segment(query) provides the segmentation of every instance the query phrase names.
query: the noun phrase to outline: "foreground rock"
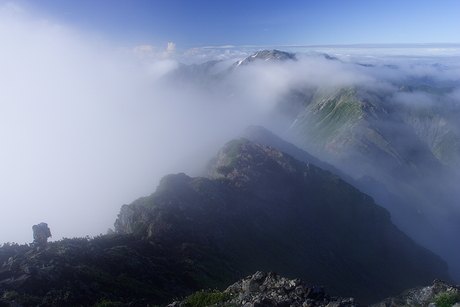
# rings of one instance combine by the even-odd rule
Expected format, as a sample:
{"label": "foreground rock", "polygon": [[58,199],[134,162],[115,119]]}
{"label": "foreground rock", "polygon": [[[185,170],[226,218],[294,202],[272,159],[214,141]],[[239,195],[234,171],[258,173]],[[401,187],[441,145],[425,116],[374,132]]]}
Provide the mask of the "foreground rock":
{"label": "foreground rock", "polygon": [[[420,307],[429,306],[434,307],[446,306],[452,306],[453,303],[458,303],[460,300],[460,288],[457,286],[451,285],[441,280],[435,280],[428,286],[422,286],[407,290],[395,297],[388,298],[378,303],[374,304],[368,307]],[[440,303],[442,299],[444,302]]]}
{"label": "foreground rock", "polygon": [[204,262],[207,256],[186,248],[170,249],[166,247],[156,246],[147,241],[132,235],[114,235],[99,236],[94,238],[76,238],[50,242],[44,250],[38,251],[28,245],[4,244],[0,249],[0,307],[9,306],[36,307],[91,306],[113,306],[141,306],[166,304],[176,297],[187,295],[202,288],[219,286],[218,280],[206,278],[203,267],[190,271],[190,262],[194,263],[199,256]]}
{"label": "foreground rock", "polygon": [[[223,301],[213,302],[213,306],[238,306],[253,307],[270,306],[275,307],[280,306],[290,306],[295,307],[299,306],[332,307],[350,307],[359,306],[353,298],[332,297],[326,294],[323,287],[310,285],[299,279],[290,279],[280,276],[273,272],[266,273],[266,272],[259,271],[254,274],[246,277],[228,287],[221,296]],[[167,307],[198,305],[203,302],[199,302],[191,296],[182,302],[174,302]],[[213,292],[208,292],[209,296],[213,296]]]}
{"label": "foreground rock", "polygon": [[[274,307],[353,307],[362,306],[353,297],[337,297],[328,295],[323,287],[308,284],[299,279],[290,279],[280,276],[273,272],[266,273],[259,271],[240,280],[230,286],[224,292],[208,291],[201,291],[192,295],[181,301],[175,301],[167,307],[170,307],[226,306],[263,307],[261,306]],[[395,297],[388,298],[378,303],[373,304],[368,307],[441,307],[460,306],[460,288],[435,279],[429,286],[422,286],[407,290]]]}
{"label": "foreground rock", "polygon": [[[101,236],[93,239],[85,238],[64,239],[50,244],[44,251],[39,252],[27,245],[5,245],[0,248],[0,260],[4,262],[0,270],[0,307],[59,307],[63,306],[120,307],[163,306],[177,297],[187,297],[182,301],[177,301],[169,305],[180,307],[229,306],[260,307],[264,306],[279,307],[353,307],[361,305],[354,298],[332,296],[321,286],[311,284],[297,278],[292,279],[280,276],[273,272],[267,273],[260,271],[248,276],[229,286],[223,291],[201,291],[190,294],[202,288],[215,289],[218,283],[207,283],[199,280],[205,275],[196,273],[201,270],[198,263],[206,255],[188,252],[184,249],[174,252],[164,248],[152,247],[151,242],[137,239],[132,236],[117,236]],[[460,301],[460,289],[437,279],[431,285],[407,290],[398,296],[386,299],[369,307],[436,307],[431,303],[442,294]],[[193,262],[197,268],[194,276],[186,262]],[[438,307],[451,306],[438,304]]]}
{"label": "foreground rock", "polygon": [[320,307],[325,306],[334,307],[350,307],[358,305],[353,298],[332,297],[326,294],[323,287],[309,285],[299,279],[290,279],[279,276],[274,272],[265,273],[260,271],[243,279],[227,288],[225,292],[235,296],[235,297],[229,300],[225,305],[257,306],[315,306]]}

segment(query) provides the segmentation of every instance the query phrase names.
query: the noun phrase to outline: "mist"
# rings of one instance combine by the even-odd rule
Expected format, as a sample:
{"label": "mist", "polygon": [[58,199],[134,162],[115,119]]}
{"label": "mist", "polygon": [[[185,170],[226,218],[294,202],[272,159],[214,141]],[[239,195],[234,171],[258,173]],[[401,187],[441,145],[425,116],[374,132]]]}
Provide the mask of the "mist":
{"label": "mist", "polygon": [[14,7],[4,7],[0,12],[0,64],[1,104],[0,119],[2,147],[0,162],[2,171],[0,177],[2,189],[0,200],[3,210],[3,221],[0,225],[0,242],[31,243],[33,225],[43,221],[49,224],[54,240],[69,237],[105,234],[112,227],[121,206],[153,192],[162,176],[171,173],[183,172],[195,176],[223,143],[239,133],[242,127],[249,124],[255,109],[218,105],[212,96],[197,88],[182,92],[175,87],[156,86],[156,80],[178,66],[177,60],[161,57],[153,61],[140,61],[138,57],[119,51],[106,42],[95,39],[94,35],[34,17]]}
{"label": "mist", "polygon": [[[182,172],[197,177],[223,144],[236,137],[249,125],[263,125],[283,138],[295,119],[277,112],[278,103],[287,97],[292,89],[315,87],[325,91],[346,87],[357,86],[386,97],[389,102],[410,108],[427,107],[441,108],[439,97],[422,91],[400,92],[400,85],[415,85],[420,81],[439,88],[453,87],[442,99],[443,116],[451,121],[438,133],[460,132],[459,121],[454,121],[460,101],[458,86],[460,78],[459,52],[438,53],[434,51],[408,55],[404,49],[358,50],[329,49],[329,59],[319,50],[307,50],[296,54],[298,61],[258,61],[238,67],[218,81],[200,83],[175,80],[171,74],[180,71],[183,64],[202,63],[212,60],[220,60],[210,71],[210,75],[222,73],[257,50],[249,48],[196,48],[182,51],[172,43],[163,48],[146,45],[129,48],[117,48],[116,44],[90,33],[48,20],[44,20],[15,7],[5,6],[0,10],[0,68],[1,99],[0,108],[1,146],[0,159],[2,191],[0,195],[4,218],[0,226],[0,242],[30,243],[32,239],[32,225],[42,222],[49,224],[54,238],[94,236],[106,233],[113,225],[121,206],[154,192],[160,179],[167,174]],[[458,213],[457,193],[443,196],[446,204],[433,219],[440,226],[451,212]],[[459,164],[451,161],[449,175],[432,181],[453,193],[459,177]],[[445,233],[460,230],[455,221],[446,222]],[[401,229],[411,230],[413,226],[399,219]],[[439,250],[448,255],[450,246],[441,246]],[[435,122],[428,117],[425,126]],[[460,253],[455,251],[450,262]],[[354,166],[336,165],[345,169]]]}
{"label": "mist", "polygon": [[[393,55],[374,57],[371,66],[366,63],[366,57],[356,55],[357,62],[342,61],[339,55],[335,60],[316,52],[296,53],[298,61],[255,61],[248,65],[239,65],[221,86],[231,92],[231,101],[256,105],[259,111],[253,114],[271,114],[278,112],[277,105],[284,100],[290,99],[289,93],[294,89],[310,89],[321,92],[333,92],[345,87],[358,89],[361,101],[379,101],[377,113],[384,118],[375,123],[381,132],[394,135],[387,148],[396,147],[398,154],[413,153],[412,161],[417,161],[417,171],[405,170],[404,156],[395,157],[394,161],[377,161],[378,166],[365,167],[365,160],[340,160],[340,154],[328,152],[322,148],[314,148],[313,140],[297,140],[286,132],[297,118],[277,114],[276,120],[271,122],[269,129],[350,175],[357,178],[364,174],[372,175],[387,187],[394,195],[386,199],[379,197],[378,203],[390,211],[394,223],[418,243],[432,250],[448,262],[450,273],[455,280],[460,279],[460,267],[457,260],[460,252],[456,235],[460,229],[458,221],[460,214],[458,184],[460,177],[460,162],[457,155],[459,151],[459,94],[460,71],[457,63],[452,63],[451,54],[447,57],[431,55],[427,57],[417,56],[405,61]],[[443,152],[443,161],[435,153],[440,142],[451,142],[451,156]],[[360,157],[361,153],[356,148],[346,147],[348,155]],[[411,123],[411,114],[424,114]],[[384,171],[393,169],[394,177]],[[400,193],[409,186],[413,191]],[[396,204],[394,194],[401,198]],[[366,133],[355,128],[354,133]],[[423,155],[423,159],[417,158],[416,155]]]}

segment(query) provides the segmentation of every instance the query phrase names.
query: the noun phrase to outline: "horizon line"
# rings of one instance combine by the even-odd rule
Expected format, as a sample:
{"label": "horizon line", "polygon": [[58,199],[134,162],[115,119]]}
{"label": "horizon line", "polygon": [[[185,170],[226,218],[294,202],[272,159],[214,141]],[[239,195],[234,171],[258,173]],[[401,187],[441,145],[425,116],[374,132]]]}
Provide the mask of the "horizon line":
{"label": "horizon line", "polygon": [[460,42],[458,43],[367,43],[345,44],[319,44],[297,45],[231,45],[209,46],[197,47],[204,49],[227,49],[250,48],[315,48],[420,48],[449,47],[460,48]]}

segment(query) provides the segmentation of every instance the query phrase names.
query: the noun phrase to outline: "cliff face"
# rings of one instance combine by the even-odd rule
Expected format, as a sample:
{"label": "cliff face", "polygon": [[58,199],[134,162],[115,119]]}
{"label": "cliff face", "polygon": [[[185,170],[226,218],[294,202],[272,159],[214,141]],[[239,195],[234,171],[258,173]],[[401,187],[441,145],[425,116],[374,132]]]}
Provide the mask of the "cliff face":
{"label": "cliff face", "polygon": [[155,193],[123,208],[115,224],[117,232],[141,234],[154,243],[172,246],[182,246],[186,244],[200,249],[207,248],[219,256],[209,261],[207,274],[212,278],[222,273],[216,264],[224,258],[229,272],[244,276],[256,270],[275,271],[286,276],[301,278],[310,283],[324,285],[332,295],[354,296],[361,302],[370,303],[398,293],[405,289],[429,283],[438,277],[449,281],[446,264],[438,257],[415,243],[391,223],[389,212],[375,204],[372,198],[362,193],[335,175],[310,164],[306,164],[270,147],[240,139],[228,143],[211,164],[205,177],[191,178],[184,174],[170,175],[164,177]]}

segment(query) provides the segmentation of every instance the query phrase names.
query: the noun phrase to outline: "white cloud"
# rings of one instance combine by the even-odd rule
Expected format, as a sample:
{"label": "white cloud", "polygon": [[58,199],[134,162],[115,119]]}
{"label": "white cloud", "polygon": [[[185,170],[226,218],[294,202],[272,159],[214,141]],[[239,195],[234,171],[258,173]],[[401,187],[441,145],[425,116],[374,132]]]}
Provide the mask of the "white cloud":
{"label": "white cloud", "polygon": [[147,69],[153,80],[157,80],[161,77],[170,72],[178,68],[179,64],[178,62],[171,60],[164,60],[162,61],[157,61],[152,63],[147,66]]}
{"label": "white cloud", "polygon": [[124,54],[132,55],[139,60],[146,61],[144,60],[150,61],[163,60],[166,58],[174,58],[176,49],[176,44],[172,42],[169,42],[166,47],[166,49],[159,47],[151,45],[142,45],[136,46],[130,49],[126,48],[119,49]]}
{"label": "white cloud", "polygon": [[[250,111],[241,116],[241,107],[216,105],[216,97],[200,90],[191,88],[187,91],[162,85],[155,85],[155,80],[178,66],[177,62],[171,60],[138,62],[138,58],[126,57],[108,51],[84,33],[61,25],[32,18],[23,19],[21,14],[7,17],[3,14],[0,19],[1,65],[0,77],[1,95],[0,113],[1,149],[0,154],[1,184],[0,202],[4,206],[3,221],[0,225],[0,242],[14,241],[19,243],[32,242],[32,225],[44,221],[50,225],[54,238],[104,234],[112,226],[122,205],[153,192],[160,178],[169,173],[185,172],[192,175],[214,154],[223,143],[241,131],[251,118]],[[167,51],[146,45],[133,49],[131,53],[160,55]],[[168,50],[174,51],[171,43]]]}
{"label": "white cloud", "polygon": [[176,49],[176,44],[172,42],[170,42],[167,44],[167,48],[166,52],[169,53],[173,53]]}
{"label": "white cloud", "polygon": [[24,13],[24,10],[19,6],[11,2],[8,2],[1,6],[0,7],[0,13],[3,18],[5,18],[23,13]]}

